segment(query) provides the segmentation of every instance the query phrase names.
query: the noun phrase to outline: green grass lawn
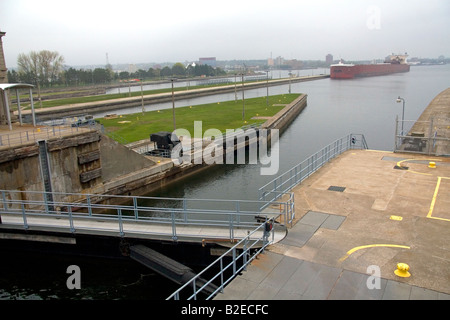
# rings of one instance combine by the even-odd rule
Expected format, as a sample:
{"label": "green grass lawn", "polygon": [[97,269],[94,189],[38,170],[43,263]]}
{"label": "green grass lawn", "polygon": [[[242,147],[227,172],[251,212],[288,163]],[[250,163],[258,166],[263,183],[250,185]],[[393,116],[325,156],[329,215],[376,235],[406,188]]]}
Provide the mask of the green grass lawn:
{"label": "green grass lawn", "polygon": [[[269,96],[269,105],[266,104],[266,97],[245,99],[245,120],[242,119],[243,103],[242,99],[194,106],[175,108],[176,129],[187,129],[194,137],[194,121],[202,121],[202,127],[203,131],[214,128],[224,132],[228,129],[234,129],[255,123],[261,123],[267,121],[264,119],[258,119],[258,117],[270,117],[274,115],[288,104],[297,98],[300,94],[287,94],[281,95]],[[170,109],[125,115],[115,119],[97,119],[97,121],[104,125],[107,134],[113,137],[119,137],[128,143],[144,139],[149,139],[150,134],[162,131],[173,132],[173,122],[172,109]]]}

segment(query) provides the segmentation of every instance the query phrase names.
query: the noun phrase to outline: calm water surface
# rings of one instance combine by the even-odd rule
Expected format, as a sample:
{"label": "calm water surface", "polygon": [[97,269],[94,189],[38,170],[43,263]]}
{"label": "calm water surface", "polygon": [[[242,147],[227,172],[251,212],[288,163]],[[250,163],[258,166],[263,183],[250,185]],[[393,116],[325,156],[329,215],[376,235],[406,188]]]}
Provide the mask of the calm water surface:
{"label": "calm water surface", "polygon": [[[308,93],[308,105],[283,134],[280,138],[280,168],[278,174],[282,173],[336,139],[351,133],[361,133],[365,135],[369,148],[381,150],[393,150],[394,140],[395,117],[402,115],[402,105],[395,102],[399,95],[406,100],[405,111],[405,119],[416,120],[435,96],[450,86],[450,65],[413,67],[409,73],[349,80],[333,80],[329,79],[291,84],[292,93]],[[133,262],[117,262],[101,259],[17,255],[12,257],[3,255],[0,267],[0,299],[164,299],[177,288],[176,285]],[[150,194],[154,196],[223,199],[257,199],[259,187],[271,180],[275,176],[260,176],[260,165],[221,165]],[[67,290],[66,283],[67,277],[66,268],[73,263],[79,265],[82,272],[82,290]],[[178,107],[219,101],[232,100],[236,97],[232,93],[175,102]],[[245,91],[245,98],[266,96],[266,88]],[[289,85],[268,88],[270,94],[288,93]],[[170,103],[153,106],[146,106],[146,111],[172,107]],[[300,75],[323,73],[323,70],[302,71]],[[141,107],[133,110],[123,110],[117,113],[141,112]],[[273,72],[273,78],[286,75],[281,72]],[[243,96],[238,92],[238,100]]]}

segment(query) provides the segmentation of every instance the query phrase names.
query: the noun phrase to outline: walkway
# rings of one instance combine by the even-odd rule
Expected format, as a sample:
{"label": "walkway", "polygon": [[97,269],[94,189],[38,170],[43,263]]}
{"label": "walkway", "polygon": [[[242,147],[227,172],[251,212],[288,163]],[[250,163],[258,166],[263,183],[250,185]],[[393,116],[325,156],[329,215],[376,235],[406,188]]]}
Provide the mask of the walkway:
{"label": "walkway", "polygon": [[[61,239],[50,238],[55,242],[66,242],[68,238],[81,234],[114,237],[121,237],[174,242],[218,243],[225,245],[240,241],[264,222],[257,222],[256,217],[276,218],[280,215],[286,215],[286,208],[292,206],[288,203],[280,202],[263,202],[239,200],[187,199],[178,199],[116,196],[114,200],[124,202],[118,205],[95,203],[93,199],[102,198],[102,195],[52,193],[26,192],[7,190],[0,190],[0,238],[35,238],[30,233],[44,235],[58,233]],[[276,225],[271,240],[276,243],[286,237],[286,227]],[[138,203],[159,199],[169,203],[167,208]],[[22,234],[25,229],[28,235],[3,234],[2,230],[17,231]],[[253,234],[251,238],[262,239],[263,233],[262,229]],[[72,202],[65,200],[71,197],[79,199],[83,196],[87,198],[82,201]],[[269,204],[264,210],[258,209],[264,204]],[[287,221],[285,216],[279,220]]]}
{"label": "walkway", "polygon": [[[297,220],[285,239],[273,245],[225,288],[224,293],[216,295],[215,300],[276,299],[450,299],[450,232],[450,159],[370,150],[350,150],[333,160],[294,189]],[[411,277],[398,277],[394,272],[399,262],[409,264]],[[435,161],[437,168],[428,168],[431,160]]]}
{"label": "walkway", "polygon": [[33,144],[40,140],[46,140],[71,136],[82,133],[92,131],[93,129],[89,127],[67,126],[45,126],[39,125],[35,127],[30,124],[21,125],[18,123],[12,123],[12,130],[9,130],[8,126],[0,125],[0,149],[4,147],[6,148],[15,147]]}

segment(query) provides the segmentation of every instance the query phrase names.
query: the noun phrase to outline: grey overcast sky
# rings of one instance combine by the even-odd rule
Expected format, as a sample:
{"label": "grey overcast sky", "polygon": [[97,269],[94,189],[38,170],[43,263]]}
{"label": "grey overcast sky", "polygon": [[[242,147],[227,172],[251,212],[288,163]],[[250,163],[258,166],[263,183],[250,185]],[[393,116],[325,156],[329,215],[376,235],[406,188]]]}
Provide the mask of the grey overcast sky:
{"label": "grey overcast sky", "polygon": [[175,62],[196,61],[200,57],[215,57],[219,60],[247,60],[281,56],[287,59],[310,60],[324,60],[326,54],[331,53],[335,59],[360,60],[383,58],[391,53],[407,52],[412,57],[427,57],[450,56],[450,0],[303,0],[228,0],[224,1],[200,0],[107,0],[0,0],[0,30],[7,33],[3,40],[6,63],[9,68],[15,68],[18,54],[44,50],[58,51],[65,59],[66,64],[72,66],[106,63],[106,52],[111,64],[122,63]]}

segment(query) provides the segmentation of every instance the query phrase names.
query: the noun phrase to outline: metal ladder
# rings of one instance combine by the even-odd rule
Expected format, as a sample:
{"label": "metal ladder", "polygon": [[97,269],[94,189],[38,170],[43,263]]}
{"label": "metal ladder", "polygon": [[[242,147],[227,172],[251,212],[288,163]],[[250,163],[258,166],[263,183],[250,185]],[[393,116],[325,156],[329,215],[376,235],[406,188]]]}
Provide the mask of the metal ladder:
{"label": "metal ladder", "polygon": [[47,211],[54,211],[52,189],[50,171],[50,166],[48,154],[47,144],[47,140],[39,140],[38,142],[41,171],[44,187],[46,193],[44,198],[46,202]]}

